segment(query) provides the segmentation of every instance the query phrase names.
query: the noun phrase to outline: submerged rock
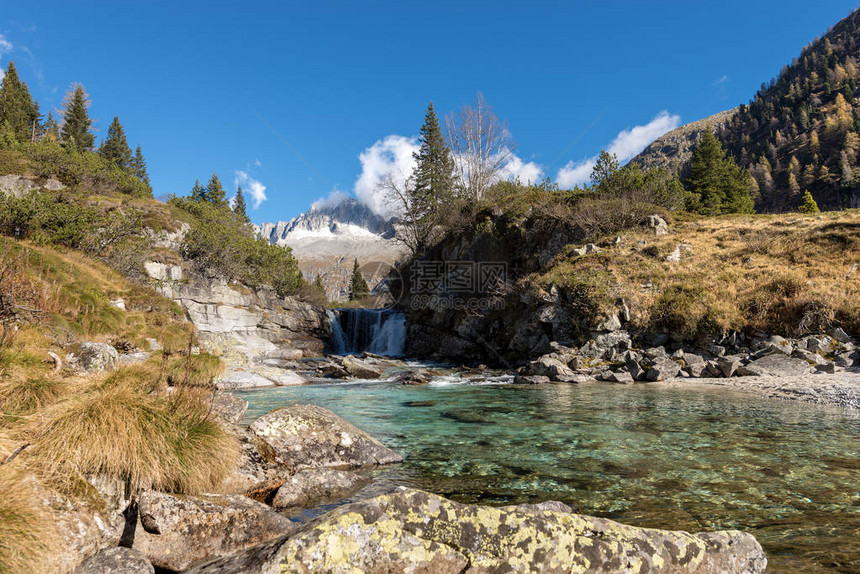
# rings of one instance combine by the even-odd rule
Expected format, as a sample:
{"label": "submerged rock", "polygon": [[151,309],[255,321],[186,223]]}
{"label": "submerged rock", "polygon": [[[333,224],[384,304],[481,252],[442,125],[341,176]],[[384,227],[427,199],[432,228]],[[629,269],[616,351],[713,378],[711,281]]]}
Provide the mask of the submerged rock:
{"label": "submerged rock", "polygon": [[140,496],[139,509],[140,525],[136,532],[133,547],[144,555],[155,567],[176,571],[182,571],[199,562],[233,553],[296,530],[297,525],[284,516],[265,505],[240,495],[205,495],[193,497],[174,496],[154,491],[146,491]]}
{"label": "submerged rock", "polygon": [[421,385],[428,384],[431,380],[434,374],[434,373],[426,369],[419,369],[415,370],[411,370],[401,373],[395,378],[394,382],[404,385]]}
{"label": "submerged rock", "polygon": [[274,410],[253,422],[249,430],[255,435],[260,454],[267,459],[294,469],[322,467],[350,467],[401,462],[403,457],[386,447],[369,435],[328,410],[314,405],[295,405]]}
{"label": "submerged rock", "polygon": [[765,571],[767,560],[755,537],[734,530],[699,534],[632,527],[608,520],[569,513],[562,505],[528,505],[498,508],[460,504],[429,493],[400,487],[396,492],[340,507],[316,521],[298,533],[192,569],[193,574],[293,572],[426,572],[435,574],[509,572],[650,572],[712,574],[728,572],[753,574]]}
{"label": "submerged rock", "polygon": [[369,480],[354,472],[324,469],[307,469],[300,471],[285,481],[278,490],[272,502],[272,506],[276,508],[306,507],[318,503],[344,498],[349,495],[368,482]]}

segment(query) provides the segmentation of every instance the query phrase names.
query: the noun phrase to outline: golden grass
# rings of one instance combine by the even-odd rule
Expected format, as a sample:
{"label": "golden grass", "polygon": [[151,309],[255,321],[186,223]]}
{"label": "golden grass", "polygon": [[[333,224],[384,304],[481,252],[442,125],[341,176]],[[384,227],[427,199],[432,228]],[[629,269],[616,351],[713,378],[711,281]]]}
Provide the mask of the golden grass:
{"label": "golden grass", "polygon": [[57,401],[66,393],[67,385],[57,376],[47,375],[35,377],[26,376],[21,370],[15,370],[4,380],[0,380],[0,425],[3,417],[15,417],[29,415]]}
{"label": "golden grass", "polygon": [[31,484],[32,477],[29,477],[11,465],[0,466],[0,540],[0,573],[9,574],[45,572],[44,562],[52,547],[51,541],[56,537],[54,522],[47,508],[41,503],[37,494]]}
{"label": "golden grass", "polygon": [[[583,276],[594,275],[596,269],[610,278],[611,287],[590,290],[603,313],[615,308],[618,299],[623,298],[629,303],[635,328],[664,331],[687,338],[733,330],[759,330],[793,336],[839,327],[860,336],[860,270],[854,267],[860,265],[860,212],[853,210],[811,216],[797,214],[736,216],[705,218],[683,215],[676,219],[670,235],[658,237],[643,229],[622,233],[622,244],[613,247],[605,237],[606,249],[600,253],[581,257],[560,256],[548,270],[527,278],[545,287],[552,283],[576,291],[581,285]],[[690,244],[693,253],[676,263],[666,262],[665,258],[680,243]]]}
{"label": "golden grass", "polygon": [[134,369],[127,369],[81,389],[76,395],[45,410],[35,419],[32,429],[33,443],[31,455],[56,478],[68,473],[102,473],[124,480],[134,489],[150,487],[169,491],[191,493],[213,488],[234,468],[238,455],[238,442],[228,434],[210,417],[208,404],[199,395],[187,393],[152,394],[139,387],[143,378],[134,376]]}

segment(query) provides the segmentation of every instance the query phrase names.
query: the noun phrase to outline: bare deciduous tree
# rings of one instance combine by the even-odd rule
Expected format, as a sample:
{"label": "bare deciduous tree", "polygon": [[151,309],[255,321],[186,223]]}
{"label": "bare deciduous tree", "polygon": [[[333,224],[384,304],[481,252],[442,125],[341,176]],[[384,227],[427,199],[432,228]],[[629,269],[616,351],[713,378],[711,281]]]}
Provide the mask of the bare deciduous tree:
{"label": "bare deciduous tree", "polygon": [[459,180],[460,192],[470,201],[478,201],[483,197],[489,187],[497,180],[502,169],[509,159],[516,147],[507,128],[493,112],[480,91],[472,105],[464,105],[456,115],[452,113],[446,117],[446,129],[449,147],[455,159],[457,179]]}
{"label": "bare deciduous tree", "polygon": [[390,202],[397,206],[397,210],[400,214],[401,229],[395,237],[404,244],[413,255],[423,252],[429,244],[433,226],[432,222],[428,220],[429,215],[420,203],[415,200],[415,185],[414,174],[405,175],[394,172],[390,172],[383,176],[378,185],[379,192]]}

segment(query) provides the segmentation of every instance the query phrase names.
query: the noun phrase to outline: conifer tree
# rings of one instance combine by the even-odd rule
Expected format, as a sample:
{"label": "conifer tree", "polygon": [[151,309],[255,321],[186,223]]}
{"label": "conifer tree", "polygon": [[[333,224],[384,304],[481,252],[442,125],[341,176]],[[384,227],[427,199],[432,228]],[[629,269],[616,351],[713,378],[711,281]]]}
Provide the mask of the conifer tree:
{"label": "conifer tree", "polygon": [[249,217],[247,214],[247,209],[243,191],[241,186],[238,186],[236,195],[233,202],[232,208],[234,213],[243,221],[247,223],[251,222]]}
{"label": "conifer tree", "polygon": [[798,209],[800,213],[811,214],[819,213],[820,211],[817,203],[810,192],[806,189],[802,197],[801,203]]}
{"label": "conifer tree", "polygon": [[710,131],[705,131],[693,152],[690,165],[690,173],[685,183],[694,200],[689,207],[705,215],[717,215],[727,213],[751,213],[755,210],[751,195],[752,187],[749,180],[749,174],[735,163],[733,159],[727,156],[717,138]]}
{"label": "conifer tree", "polygon": [[354,265],[349,288],[349,300],[352,301],[360,300],[370,295],[370,291],[369,288],[361,273],[359,264],[357,258],[354,261]]}
{"label": "conifer tree", "polygon": [[321,277],[321,274],[317,274],[317,275],[313,284],[314,290],[318,292],[323,298],[327,299],[325,287]]}
{"label": "conifer tree", "polygon": [[124,169],[133,168],[132,163],[133,159],[131,150],[128,144],[126,136],[117,116],[115,116],[107,132],[107,136],[103,141],[98,151],[101,156]]}
{"label": "conifer tree", "polygon": [[7,120],[17,140],[21,142],[30,141],[34,131],[38,132],[39,111],[38,105],[31,97],[26,83],[20,80],[14,62],[10,61],[0,86],[0,124]]}
{"label": "conifer tree", "polygon": [[63,122],[61,132],[63,143],[79,151],[88,151],[93,148],[95,137],[90,131],[92,121],[89,117],[87,110],[90,103],[86,92],[82,84],[74,84],[72,89],[68,92],[64,103]]}
{"label": "conifer tree", "polygon": [[434,107],[431,100],[426,111],[424,123],[420,130],[420,149],[412,155],[417,163],[415,174],[414,195],[414,201],[423,204],[423,211],[432,211],[435,207],[449,199],[453,195],[454,181],[454,162],[449,150],[446,146]]}
{"label": "conifer tree", "polygon": [[213,173],[206,187],[204,196],[207,201],[217,206],[226,206],[226,194],[222,184],[217,174]]}
{"label": "conifer tree", "polygon": [[141,147],[139,143],[132,158],[130,166],[132,172],[137,178],[148,186],[150,186],[150,181],[145,160],[142,154]]}
{"label": "conifer tree", "polygon": [[42,138],[48,141],[59,141],[60,137],[59,125],[53,116],[50,110],[47,119],[46,119],[42,128]]}
{"label": "conifer tree", "polygon": [[200,183],[199,179],[196,179],[191,191],[191,199],[194,201],[201,202],[206,200],[206,191],[204,187]]}

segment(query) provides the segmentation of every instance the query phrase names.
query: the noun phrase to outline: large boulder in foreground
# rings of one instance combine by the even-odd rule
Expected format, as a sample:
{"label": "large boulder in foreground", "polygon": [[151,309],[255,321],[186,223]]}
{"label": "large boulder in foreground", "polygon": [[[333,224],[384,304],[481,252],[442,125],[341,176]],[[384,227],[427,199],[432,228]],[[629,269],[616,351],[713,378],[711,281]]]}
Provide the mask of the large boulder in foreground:
{"label": "large boulder in foreground", "polygon": [[100,551],[86,560],[74,570],[74,574],[155,574],[154,566],[139,552],[130,548],[120,547],[114,547]]}
{"label": "large boulder in foreground", "polygon": [[324,516],[296,534],[195,568],[193,574],[293,572],[426,572],[435,574],[509,572],[569,573],[576,572],[692,573],[701,574],[765,572],[767,561],[759,543],[751,535],[735,531],[696,534],[632,527],[604,519],[572,514],[561,505],[529,505],[500,508],[463,505],[426,492],[402,488],[396,492],[341,507]]}
{"label": "large boulder in foreground", "polygon": [[255,435],[259,453],[268,460],[296,470],[307,468],[329,467],[343,468],[402,462],[401,456],[384,446],[372,437],[329,410],[313,405],[295,405],[274,410],[253,422],[249,429]]}
{"label": "large boulder in foreground", "polygon": [[182,571],[197,563],[239,551],[294,531],[298,525],[264,504],[240,495],[173,496],[155,491],[146,491],[140,495],[139,508],[139,524],[135,534],[133,548],[141,553],[156,567],[173,571]]}

